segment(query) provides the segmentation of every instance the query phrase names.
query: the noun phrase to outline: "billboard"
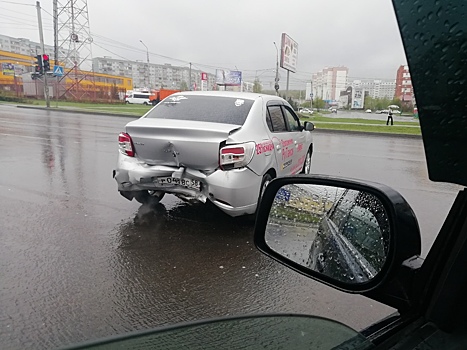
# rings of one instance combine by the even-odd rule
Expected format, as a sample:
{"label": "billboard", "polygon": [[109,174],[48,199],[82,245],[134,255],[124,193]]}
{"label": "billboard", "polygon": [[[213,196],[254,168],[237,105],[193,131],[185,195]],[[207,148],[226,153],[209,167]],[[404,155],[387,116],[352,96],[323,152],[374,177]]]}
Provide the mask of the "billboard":
{"label": "billboard", "polygon": [[363,109],[364,107],[364,90],[361,88],[354,88],[353,90],[352,103],[351,108],[354,109]]}
{"label": "billboard", "polygon": [[285,69],[294,72],[296,72],[297,63],[298,59],[298,44],[290,37],[286,33],[282,33],[281,48],[281,55],[280,66]]}
{"label": "billboard", "polygon": [[226,86],[241,86],[242,78],[242,72],[240,71],[233,71],[220,69],[216,69],[216,83],[217,85]]}
{"label": "billboard", "polygon": [[2,63],[2,69],[3,75],[8,76],[6,75],[14,76],[15,74],[15,68],[13,64],[9,63]]}

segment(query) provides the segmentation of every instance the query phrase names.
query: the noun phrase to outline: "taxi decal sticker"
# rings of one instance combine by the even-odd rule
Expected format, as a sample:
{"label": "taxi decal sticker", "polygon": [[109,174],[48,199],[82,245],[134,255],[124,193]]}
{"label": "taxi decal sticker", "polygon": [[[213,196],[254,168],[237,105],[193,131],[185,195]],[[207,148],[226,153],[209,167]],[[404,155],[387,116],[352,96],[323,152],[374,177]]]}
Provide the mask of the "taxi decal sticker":
{"label": "taxi decal sticker", "polygon": [[273,151],[274,149],[274,145],[272,141],[270,140],[259,143],[259,144],[256,145],[256,154],[259,155],[264,153],[268,153]]}

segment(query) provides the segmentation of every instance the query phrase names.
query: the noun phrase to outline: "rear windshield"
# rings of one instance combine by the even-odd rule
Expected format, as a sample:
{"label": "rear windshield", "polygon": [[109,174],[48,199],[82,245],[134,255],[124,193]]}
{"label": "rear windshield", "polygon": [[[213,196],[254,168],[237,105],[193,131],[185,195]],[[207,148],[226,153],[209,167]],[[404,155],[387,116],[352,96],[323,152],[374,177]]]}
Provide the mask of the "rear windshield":
{"label": "rear windshield", "polygon": [[169,97],[160,103],[147,114],[145,118],[155,118],[185,120],[220,123],[238,125],[243,125],[250,110],[253,104],[253,100],[229,97],[205,96],[190,96],[176,95],[178,96]]}

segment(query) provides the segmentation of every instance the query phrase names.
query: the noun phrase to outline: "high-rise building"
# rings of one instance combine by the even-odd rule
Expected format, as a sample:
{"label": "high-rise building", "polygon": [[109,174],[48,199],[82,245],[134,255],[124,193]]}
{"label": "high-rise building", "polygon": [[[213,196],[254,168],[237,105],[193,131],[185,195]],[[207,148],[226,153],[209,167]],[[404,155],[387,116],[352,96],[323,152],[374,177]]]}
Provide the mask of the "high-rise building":
{"label": "high-rise building", "polygon": [[400,99],[402,102],[409,103],[413,102],[414,96],[412,83],[410,74],[409,69],[407,65],[401,65],[398,69],[396,78],[395,97]]}
{"label": "high-rise building", "polygon": [[358,80],[353,80],[351,84],[350,84],[354,90],[360,88],[365,91],[367,95],[373,98],[382,98],[393,99],[395,95],[395,90],[396,84],[394,80],[388,80],[366,79],[360,79]]}
{"label": "high-rise building", "polygon": [[[3,35],[0,35],[0,50],[6,51],[18,54],[30,56],[35,56],[39,54],[43,54],[41,44],[37,42],[30,41],[29,39],[21,38],[16,38]],[[44,45],[45,49],[45,53],[52,57],[54,52],[54,47],[49,45]]]}
{"label": "high-rise building", "polygon": [[[94,72],[131,77],[133,80],[135,88],[157,88],[178,89],[189,88],[189,82],[191,81],[193,90],[199,90],[201,85],[201,70],[191,69],[191,80],[190,78],[190,71],[189,67],[174,66],[170,64],[157,64],[140,61],[131,61],[118,59],[114,59],[108,56],[93,58],[93,68]],[[215,84],[215,75],[208,74],[207,90],[212,90]],[[149,87],[148,84],[148,76],[149,78]]]}
{"label": "high-rise building", "polygon": [[312,88],[313,98],[317,97],[322,99],[326,101],[338,101],[340,94],[340,92],[345,90],[347,88],[348,80],[348,67],[327,67],[323,69],[323,70],[312,75]]}

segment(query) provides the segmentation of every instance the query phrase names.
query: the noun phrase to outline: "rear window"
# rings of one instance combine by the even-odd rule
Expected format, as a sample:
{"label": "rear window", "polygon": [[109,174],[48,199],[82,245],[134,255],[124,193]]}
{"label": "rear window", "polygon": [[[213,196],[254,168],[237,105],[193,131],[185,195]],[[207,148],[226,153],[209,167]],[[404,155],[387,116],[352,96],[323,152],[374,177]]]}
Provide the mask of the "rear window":
{"label": "rear window", "polygon": [[228,97],[198,96],[188,96],[178,95],[169,97],[152,109],[146,116],[146,118],[152,118],[171,119],[197,121],[208,122],[221,123],[237,125],[243,125],[252,106],[255,101],[246,99]]}

